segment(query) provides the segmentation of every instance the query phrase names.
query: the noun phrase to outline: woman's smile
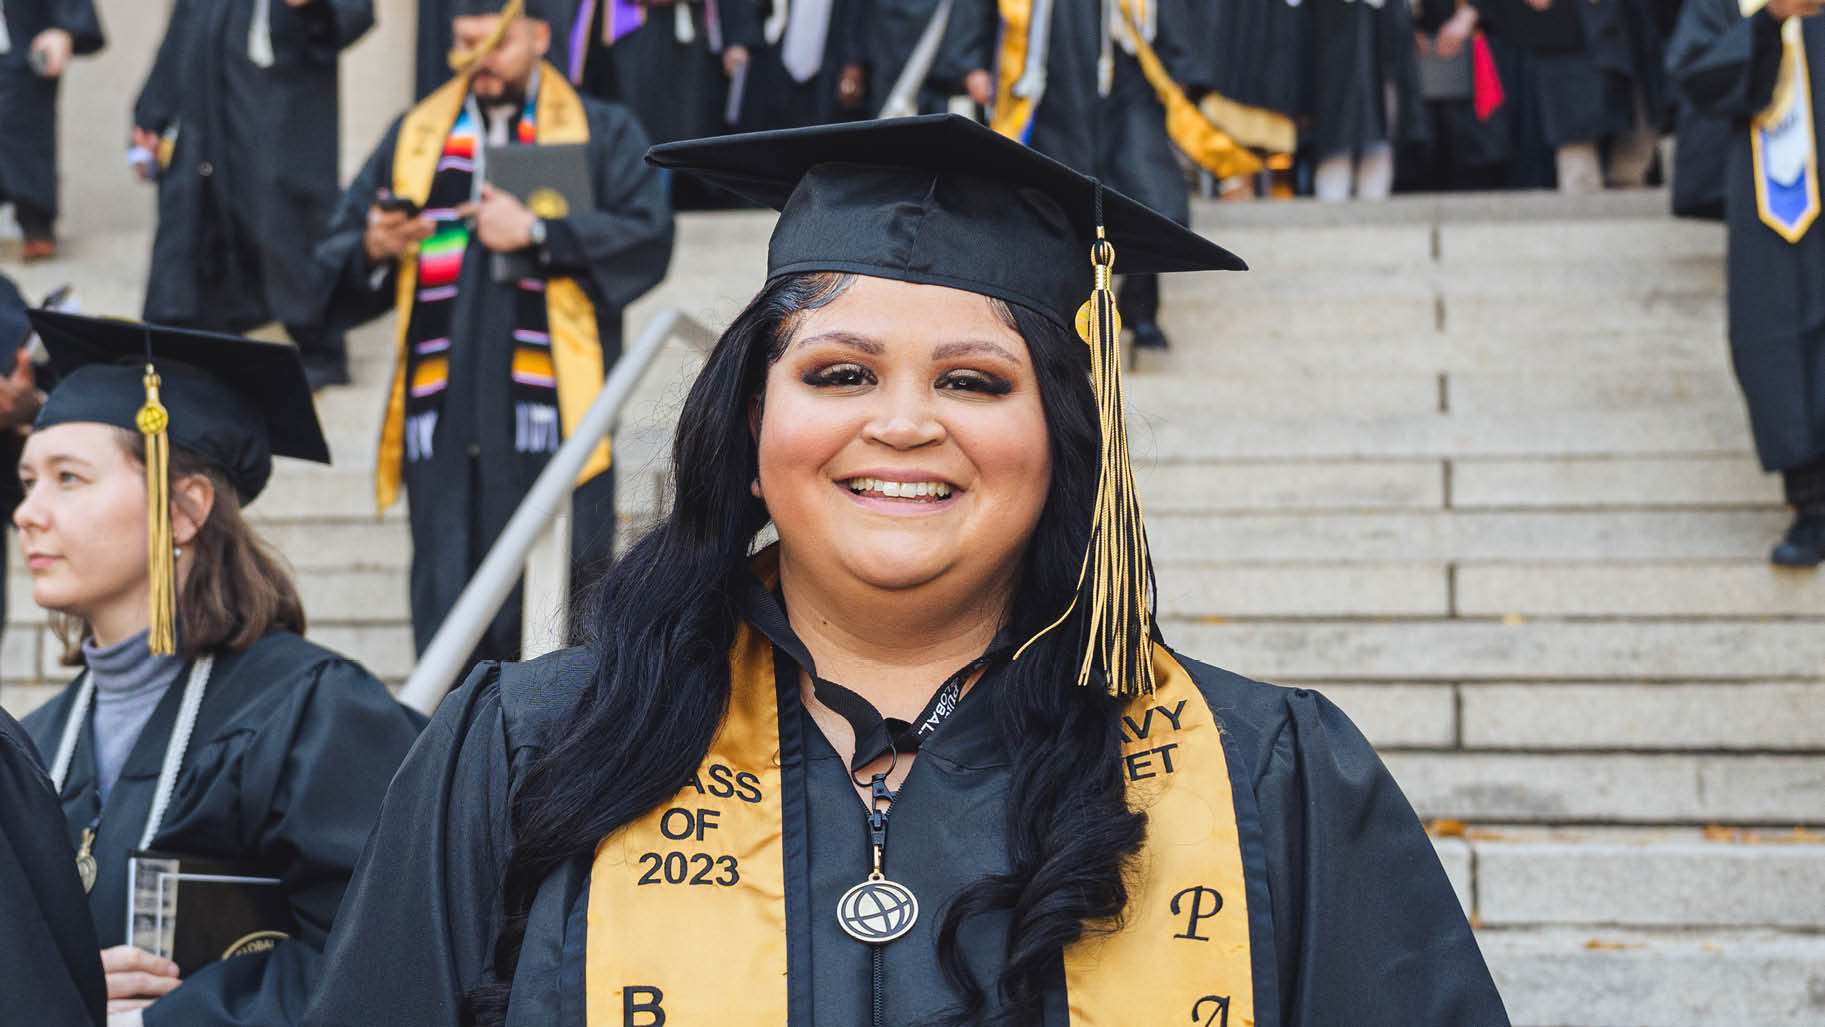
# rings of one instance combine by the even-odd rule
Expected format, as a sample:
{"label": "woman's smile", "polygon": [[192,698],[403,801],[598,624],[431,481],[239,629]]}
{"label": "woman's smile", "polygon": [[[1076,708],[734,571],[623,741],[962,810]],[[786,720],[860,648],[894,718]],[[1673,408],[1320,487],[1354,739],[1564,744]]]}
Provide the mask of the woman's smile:
{"label": "woman's smile", "polygon": [[962,490],[945,479],[915,471],[901,473],[877,472],[840,479],[837,484],[848,491],[854,499],[865,507],[894,514],[919,514],[937,512],[951,507],[955,499],[961,498]]}

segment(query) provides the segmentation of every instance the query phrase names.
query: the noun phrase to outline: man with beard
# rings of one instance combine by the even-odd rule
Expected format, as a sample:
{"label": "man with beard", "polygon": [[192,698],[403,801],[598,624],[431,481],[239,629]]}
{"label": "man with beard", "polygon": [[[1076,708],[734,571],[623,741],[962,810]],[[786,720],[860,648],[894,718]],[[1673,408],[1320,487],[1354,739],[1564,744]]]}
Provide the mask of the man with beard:
{"label": "man with beard", "polygon": [[320,297],[311,270],[311,247],[336,201],[338,181],[338,55],[373,24],[371,0],[177,0],[162,45],[133,112],[133,144],[141,152],[158,158],[140,162],[141,174],[158,178],[158,219],[143,317],[149,322],[238,333],[277,320],[298,345],[313,389],[348,382],[343,339],[313,322]]}
{"label": "man with beard", "polygon": [[[626,108],[583,97],[544,56],[552,41],[547,5],[541,0],[454,0],[452,61],[460,73],[395,122],[346,193],[317,256],[319,271],[330,278],[329,322],[341,328],[396,310],[397,362],[377,459],[377,499],[384,510],[406,489],[414,544],[411,595],[415,641],[423,649],[550,456],[581,420],[621,348],[621,309],[663,278],[671,254],[672,224],[663,175],[641,163],[648,139]],[[535,214],[512,195],[489,184],[485,165],[488,148],[509,145],[584,145],[592,203]],[[585,571],[610,559],[614,525],[613,481],[606,442],[587,463],[574,497],[573,557]],[[518,658],[520,600],[510,598],[483,639],[476,658]],[[501,254],[528,260],[531,271],[503,279],[493,271]]]}

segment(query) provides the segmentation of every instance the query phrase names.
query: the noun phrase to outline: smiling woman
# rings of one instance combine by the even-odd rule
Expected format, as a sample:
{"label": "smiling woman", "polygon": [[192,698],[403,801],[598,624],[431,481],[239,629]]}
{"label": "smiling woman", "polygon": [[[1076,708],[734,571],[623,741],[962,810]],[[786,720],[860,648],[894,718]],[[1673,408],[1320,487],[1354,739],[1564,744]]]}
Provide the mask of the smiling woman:
{"label": "smiling woman", "polygon": [[[712,351],[679,416],[671,511],[599,585],[592,644],[524,665],[483,665],[446,702],[397,779],[332,941],[328,973],[307,1022],[542,1025],[777,1024],[1503,1024],[1507,1019],[1463,914],[1418,820],[1360,733],[1320,695],[1255,683],[1174,653],[1151,619],[1151,574],[1128,466],[1109,262],[1137,272],[1242,267],[1231,254],[1134,202],[961,118],[915,118],[665,145],[648,156],[783,210],[769,250],[769,281]],[[770,522],[779,543],[757,547]]]}
{"label": "smiling woman", "polygon": [[[74,864],[81,875],[105,971],[110,1023],[282,1025],[296,1021],[315,978],[329,924],[389,777],[415,736],[418,724],[363,667],[303,640],[304,611],[289,573],[240,515],[270,479],[274,454],[328,461],[296,350],[286,346],[33,311],[34,323],[63,379],[47,399],[19,462],[25,498],[14,513],[37,604],[64,617],[77,680],[24,720],[37,748],[49,757]],[[263,924],[282,939],[258,952],[195,964],[130,920],[132,854],[141,850],[227,862],[237,875],[277,879],[285,913]]]}

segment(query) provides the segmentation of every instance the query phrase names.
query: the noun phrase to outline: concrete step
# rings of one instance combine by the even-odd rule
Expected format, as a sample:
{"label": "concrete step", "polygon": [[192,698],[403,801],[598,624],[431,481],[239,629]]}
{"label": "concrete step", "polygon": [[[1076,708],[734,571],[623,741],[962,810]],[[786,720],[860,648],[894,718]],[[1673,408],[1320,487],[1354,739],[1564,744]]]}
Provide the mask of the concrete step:
{"label": "concrete step", "polygon": [[1751,455],[1690,456],[1590,459],[1457,459],[1451,463],[1450,505],[1458,509],[1706,506],[1711,507],[1778,507],[1784,503],[1779,475],[1764,473]]}
{"label": "concrete step", "polygon": [[1590,682],[1818,680],[1825,665],[1825,627],[1819,620],[1711,621],[1645,620],[1623,621],[1530,621],[1517,618],[1510,622],[1456,620],[1205,623],[1171,620],[1162,625],[1168,641],[1186,654],[1259,680],[1281,683],[1366,682]]}
{"label": "concrete step", "polygon": [[1686,750],[1825,751],[1825,677],[1793,681],[1544,683],[1508,682],[1457,685],[1458,744],[1468,749],[1577,750]]}
{"label": "concrete step", "polygon": [[1618,829],[1551,830],[1477,827],[1469,831],[1468,844],[1473,854],[1476,910],[1481,926],[1586,925],[1645,927],[1704,926],[1734,928],[1782,927],[1811,928],[1825,922],[1825,836],[1811,831],[1735,831],[1684,829]]}
{"label": "concrete step", "polygon": [[1719,224],[1660,216],[1596,221],[1586,219],[1568,220],[1551,218],[1521,222],[1474,222],[1439,225],[1437,259],[1447,265],[1475,262],[1499,263],[1564,262],[1571,254],[1600,255],[1617,263],[1656,263],[1670,259],[1719,258],[1724,252],[1725,232]]}
{"label": "concrete step", "polygon": [[1415,333],[1375,336],[1351,330],[1348,324],[1315,337],[1256,336],[1234,333],[1212,335],[1205,324],[1190,312],[1178,313],[1170,305],[1162,307],[1162,323],[1174,342],[1171,350],[1139,352],[1131,355],[1137,376],[1184,374],[1292,375],[1333,376],[1368,367],[1384,373],[1403,371],[1525,370],[1546,366],[1650,372],[1667,368],[1695,368],[1730,375],[1729,357],[1724,334],[1707,326],[1691,326],[1684,330],[1645,334],[1635,329],[1597,334],[1574,330],[1543,336],[1534,331],[1440,332],[1432,324]]}
{"label": "concrete step", "polygon": [[1385,762],[1422,818],[1450,818],[1484,822],[1652,824],[1825,824],[1825,754],[1774,755],[1694,753],[1520,753],[1399,751],[1384,753]]}
{"label": "concrete step", "polygon": [[1158,568],[1158,602],[1161,617],[1203,620],[1272,617],[1442,617],[1450,614],[1450,583],[1445,565],[1416,563],[1315,565],[1307,564],[1191,564],[1161,561]]}
{"label": "concrete step", "polygon": [[1639,930],[1572,927],[1479,931],[1478,939],[1515,1027],[1682,1027],[1755,1024],[1759,1027],[1815,1027],[1825,1015],[1825,938],[1803,931]]}
{"label": "concrete step", "polygon": [[1423,460],[1323,460],[1304,462],[1183,463],[1162,461],[1137,462],[1135,472],[1142,503],[1149,515],[1171,512],[1295,512],[1395,510],[1434,510],[1444,507],[1445,475],[1443,461]]}
{"label": "concrete step", "polygon": [[1288,410],[1272,417],[1230,417],[1221,409],[1195,422],[1140,419],[1130,426],[1137,459],[1171,458],[1182,461],[1443,457],[1642,456],[1747,454],[1753,445],[1740,403],[1716,400],[1642,409],[1548,410],[1454,410],[1448,413],[1421,410],[1378,417],[1316,417]]}
{"label": "concrete step", "polygon": [[1456,572],[1456,612],[1468,617],[1519,614],[1534,616],[1701,617],[1807,616],[1825,618],[1825,574],[1774,566],[1761,559],[1735,562],[1702,562],[1659,564],[1591,564],[1459,565]]}
{"label": "concrete step", "polygon": [[1148,529],[1153,556],[1158,563],[1410,561],[1532,561],[1761,560],[1788,525],[1791,516],[1779,510],[1634,510],[1611,512],[1561,511],[1416,511],[1392,513],[1233,514],[1228,515],[1150,514]]}

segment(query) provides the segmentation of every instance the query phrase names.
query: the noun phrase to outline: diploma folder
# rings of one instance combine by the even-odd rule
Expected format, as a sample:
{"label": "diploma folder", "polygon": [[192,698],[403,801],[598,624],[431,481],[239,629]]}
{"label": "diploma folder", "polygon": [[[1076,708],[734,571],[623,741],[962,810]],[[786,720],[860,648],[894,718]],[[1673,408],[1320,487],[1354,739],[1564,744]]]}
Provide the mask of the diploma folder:
{"label": "diploma folder", "polygon": [[[587,155],[587,143],[489,146],[484,151],[485,179],[493,186],[512,195],[541,219],[554,220],[594,208],[592,183]],[[498,282],[538,276],[537,265],[529,253],[496,254],[492,264],[493,278]]]}
{"label": "diploma folder", "polygon": [[136,851],[129,853],[128,924],[130,943],[176,963],[184,977],[217,960],[268,950],[296,930],[289,904],[279,878],[249,874],[224,861],[152,851]]}

